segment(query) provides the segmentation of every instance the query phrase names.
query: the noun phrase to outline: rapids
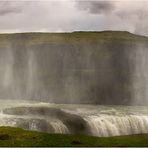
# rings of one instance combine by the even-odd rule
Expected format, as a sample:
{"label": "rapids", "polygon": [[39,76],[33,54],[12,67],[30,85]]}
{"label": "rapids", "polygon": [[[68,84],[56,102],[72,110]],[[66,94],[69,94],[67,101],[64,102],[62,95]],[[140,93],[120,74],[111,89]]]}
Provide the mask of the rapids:
{"label": "rapids", "polygon": [[115,136],[122,135],[128,135],[135,134],[148,133],[148,111],[147,107],[141,106],[113,106],[91,105],[78,105],[72,104],[74,105],[64,104],[54,104],[38,102],[21,102],[16,100],[12,102],[4,99],[1,103],[0,122],[0,126],[7,126],[20,127],[26,129],[46,132],[50,133],[73,134],[77,134],[75,133],[82,134],[91,135],[101,137]]}

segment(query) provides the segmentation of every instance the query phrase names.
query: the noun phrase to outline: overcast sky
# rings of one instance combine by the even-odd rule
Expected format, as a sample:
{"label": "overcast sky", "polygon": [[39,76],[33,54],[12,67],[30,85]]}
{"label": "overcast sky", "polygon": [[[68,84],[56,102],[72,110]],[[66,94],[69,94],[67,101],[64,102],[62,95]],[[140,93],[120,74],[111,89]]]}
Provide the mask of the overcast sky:
{"label": "overcast sky", "polygon": [[20,0],[16,1],[6,1],[2,0],[4,1],[0,1],[0,33],[9,32],[52,32],[64,32],[79,31],[77,30],[84,31],[91,31],[114,30],[124,30],[132,32],[137,34],[148,35],[148,0],[119,0],[113,1],[109,0],[101,1],[98,0],[94,1],[90,0],[86,1],[74,0],[60,0],[32,1],[28,0],[24,1]]}

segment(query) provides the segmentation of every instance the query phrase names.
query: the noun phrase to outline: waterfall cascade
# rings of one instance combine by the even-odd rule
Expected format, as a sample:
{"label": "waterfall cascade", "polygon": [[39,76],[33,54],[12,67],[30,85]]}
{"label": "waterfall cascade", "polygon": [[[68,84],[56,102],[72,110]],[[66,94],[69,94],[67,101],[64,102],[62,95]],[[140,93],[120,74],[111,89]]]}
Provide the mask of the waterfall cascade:
{"label": "waterfall cascade", "polygon": [[109,115],[106,115],[102,116],[91,116],[86,119],[87,121],[87,122],[91,128],[92,135],[102,137],[113,136],[128,135],[137,134],[148,133],[148,116],[135,115],[117,116]]}
{"label": "waterfall cascade", "polygon": [[[96,33],[95,32],[89,33],[30,33],[14,34],[0,35],[0,107],[1,111],[0,118],[0,126],[5,125],[19,127],[26,129],[42,131],[53,133],[58,133],[87,134],[97,136],[111,136],[148,133],[148,109],[146,109],[146,114],[141,107],[138,111],[133,107],[130,108],[127,106],[122,107],[118,105],[144,105],[148,104],[148,70],[147,66],[148,60],[148,38],[135,35],[125,32],[110,32],[106,32]],[[106,107],[94,105],[77,105],[79,104],[91,104],[116,105],[112,107],[106,106]],[[37,105],[29,103],[31,100],[45,102],[47,103],[37,103]],[[20,102],[29,100],[27,104]],[[49,102],[58,104],[51,105],[48,104]]]}
{"label": "waterfall cascade", "polygon": [[142,107],[136,110],[134,107],[118,106],[111,107],[103,106],[98,106],[92,105],[94,106],[80,105],[60,105],[54,104],[50,105],[47,103],[42,103],[40,104],[35,104],[24,106],[6,108],[1,111],[0,118],[0,126],[9,126],[20,127],[26,129],[32,130],[43,131],[51,133],[76,134],[86,134],[100,137],[117,136],[124,135],[141,134],[148,133],[148,109]]}

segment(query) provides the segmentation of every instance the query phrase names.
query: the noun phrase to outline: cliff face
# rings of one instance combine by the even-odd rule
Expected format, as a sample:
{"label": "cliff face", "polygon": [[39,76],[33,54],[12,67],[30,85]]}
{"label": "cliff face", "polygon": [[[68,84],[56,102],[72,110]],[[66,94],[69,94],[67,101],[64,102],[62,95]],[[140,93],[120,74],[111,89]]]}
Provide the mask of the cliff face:
{"label": "cliff face", "polygon": [[145,104],[148,96],[147,90],[148,88],[148,72],[147,68],[148,54],[148,38],[134,35],[127,32],[110,32],[86,32],[64,33],[33,33],[11,34],[6,34],[0,35],[0,99],[29,99],[36,100],[59,103],[69,103],[114,104]]}

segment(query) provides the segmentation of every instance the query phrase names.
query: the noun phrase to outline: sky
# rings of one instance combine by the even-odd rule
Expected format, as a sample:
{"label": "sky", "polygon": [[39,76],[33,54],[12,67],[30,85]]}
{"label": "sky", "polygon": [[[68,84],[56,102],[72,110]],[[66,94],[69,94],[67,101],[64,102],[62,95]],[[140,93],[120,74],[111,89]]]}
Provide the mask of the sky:
{"label": "sky", "polygon": [[44,0],[40,1],[34,0],[35,1],[25,0],[26,1],[20,0],[16,1],[8,0],[7,1],[3,0],[4,1],[0,1],[0,33],[26,32],[62,32],[85,31],[92,31],[115,30],[119,30],[128,31],[132,33],[143,35],[148,35],[148,0],[106,0],[102,1],[98,0],[92,1],[94,0]]}

